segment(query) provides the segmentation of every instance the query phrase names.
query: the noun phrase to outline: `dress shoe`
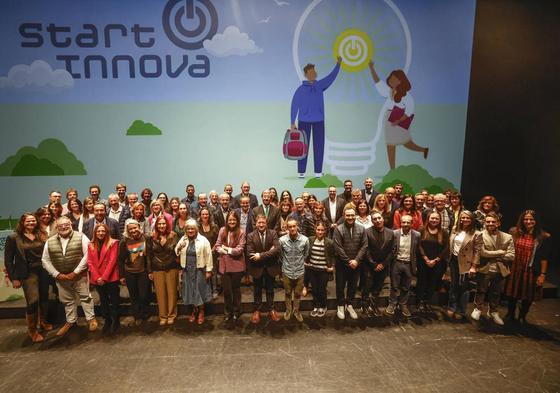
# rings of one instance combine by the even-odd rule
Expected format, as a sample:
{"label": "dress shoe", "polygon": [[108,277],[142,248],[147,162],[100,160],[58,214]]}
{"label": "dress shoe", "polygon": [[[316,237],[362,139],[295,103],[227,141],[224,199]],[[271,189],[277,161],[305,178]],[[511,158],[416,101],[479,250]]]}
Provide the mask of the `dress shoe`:
{"label": "dress shoe", "polygon": [[74,323],[70,323],[66,322],[57,332],[56,335],[59,336],[63,336],[76,324]]}
{"label": "dress shoe", "polygon": [[162,319],[164,318],[160,319],[159,324],[161,326],[166,326],[167,324],[167,319]]}
{"label": "dress shoe", "polygon": [[394,315],[396,307],[395,304],[389,303],[385,311],[386,314],[389,315]]}
{"label": "dress shoe", "polygon": [[275,310],[271,310],[269,314],[269,317],[272,321],[277,322],[280,320],[280,316]]}
{"label": "dress shoe", "polygon": [[408,318],[412,315],[407,305],[400,305],[399,308],[400,306],[401,313],[404,317]]}
{"label": "dress shoe", "polygon": [[251,322],[254,324],[258,324],[260,321],[260,312],[258,311],[254,311],[253,315],[252,313]]}
{"label": "dress shoe", "polygon": [[96,331],[98,327],[98,323],[95,317],[94,318],[88,321],[87,320],[88,325],[88,329],[91,333],[92,332]]}
{"label": "dress shoe", "polygon": [[40,334],[37,331],[37,322],[36,315],[32,315],[28,314],[26,317],[28,328],[28,333],[33,343],[36,343],[44,341],[44,337]]}
{"label": "dress shoe", "polygon": [[197,323],[198,325],[202,325],[204,323],[205,319],[205,314],[204,309],[200,309],[198,313]]}

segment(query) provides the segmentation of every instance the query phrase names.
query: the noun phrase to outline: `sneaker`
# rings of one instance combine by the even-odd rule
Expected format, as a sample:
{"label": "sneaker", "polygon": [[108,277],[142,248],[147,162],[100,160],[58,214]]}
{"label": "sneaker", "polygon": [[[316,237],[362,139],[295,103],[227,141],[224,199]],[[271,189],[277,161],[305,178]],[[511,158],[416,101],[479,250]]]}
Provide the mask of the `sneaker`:
{"label": "sneaker", "polygon": [[497,312],[492,312],[487,315],[490,317],[491,317],[495,324],[502,326],[504,325],[504,322],[501,318],[498,312],[496,311]]}
{"label": "sneaker", "polygon": [[303,179],[305,178],[305,173],[299,173],[298,176],[298,178]]}
{"label": "sneaker", "polygon": [[400,305],[400,309],[401,313],[404,317],[411,317],[412,314],[411,313],[407,305]]}
{"label": "sneaker", "polygon": [[319,308],[315,308],[311,311],[310,316],[313,317],[317,317],[318,309]]}
{"label": "sneaker", "polygon": [[336,314],[339,319],[343,320],[345,319],[345,315],[344,306],[338,306],[337,309],[337,314]]}
{"label": "sneaker", "polygon": [[298,310],[294,310],[293,313],[294,316],[298,322],[303,322],[303,317],[300,311]]}
{"label": "sneaker", "polygon": [[317,312],[317,315],[316,316],[320,318],[324,317],[326,315],[326,311],[328,311],[324,308],[319,308]]}
{"label": "sneaker", "polygon": [[389,315],[394,315],[396,306],[394,304],[390,303],[387,307],[385,311],[386,314]]}
{"label": "sneaker", "polygon": [[478,321],[480,320],[481,312],[478,308],[474,308],[471,314],[471,318],[476,321]]}
{"label": "sneaker", "polygon": [[350,318],[355,320],[358,319],[358,316],[352,305],[350,305],[350,304],[346,306],[346,310],[348,313],[350,317]]}
{"label": "sneaker", "polygon": [[316,178],[320,178],[324,175],[321,173],[314,173],[314,177]]}
{"label": "sneaker", "polygon": [[290,320],[292,314],[292,310],[291,309],[289,310],[287,309],[284,313],[284,320],[286,320],[286,321]]}

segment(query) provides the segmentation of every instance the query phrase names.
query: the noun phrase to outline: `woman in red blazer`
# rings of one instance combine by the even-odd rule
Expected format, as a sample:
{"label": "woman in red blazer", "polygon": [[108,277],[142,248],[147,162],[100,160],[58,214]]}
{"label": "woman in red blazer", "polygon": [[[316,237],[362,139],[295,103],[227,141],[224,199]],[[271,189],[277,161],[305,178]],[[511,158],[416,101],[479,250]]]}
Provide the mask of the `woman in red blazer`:
{"label": "woman in red blazer", "polygon": [[100,297],[100,306],[102,315],[105,319],[105,323],[102,332],[105,333],[114,333],[120,326],[118,310],[120,301],[119,273],[117,264],[118,240],[111,238],[109,228],[103,223],[97,225],[94,229],[93,238],[89,245],[88,252],[88,263],[90,279],[90,283],[95,286]]}

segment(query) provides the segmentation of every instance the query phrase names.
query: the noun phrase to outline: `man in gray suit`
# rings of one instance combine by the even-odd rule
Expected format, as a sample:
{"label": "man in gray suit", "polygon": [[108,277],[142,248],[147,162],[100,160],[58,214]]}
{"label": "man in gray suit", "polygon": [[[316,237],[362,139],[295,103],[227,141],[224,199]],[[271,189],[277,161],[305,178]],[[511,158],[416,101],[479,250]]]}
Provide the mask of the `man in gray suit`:
{"label": "man in gray suit", "polygon": [[336,187],[332,185],[328,187],[328,197],[322,201],[324,208],[325,215],[328,221],[329,227],[329,237],[332,237],[332,234],[338,223],[343,214],[344,207],[346,203],[344,199],[337,196],[336,191]]}
{"label": "man in gray suit", "polygon": [[409,291],[411,283],[412,276],[416,274],[416,259],[419,251],[420,235],[418,231],[411,229],[412,217],[408,215],[401,216],[401,228],[394,231],[394,241],[391,271],[391,290],[389,300],[389,304],[385,312],[389,315],[393,315],[398,305],[403,316],[407,317],[411,316],[408,306]]}

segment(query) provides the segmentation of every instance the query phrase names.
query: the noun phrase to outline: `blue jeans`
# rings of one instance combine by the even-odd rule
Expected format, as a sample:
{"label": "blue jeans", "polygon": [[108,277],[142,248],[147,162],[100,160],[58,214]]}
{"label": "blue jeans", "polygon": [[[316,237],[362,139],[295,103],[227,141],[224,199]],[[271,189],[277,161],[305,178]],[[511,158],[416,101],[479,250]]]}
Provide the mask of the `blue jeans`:
{"label": "blue jeans", "polygon": [[[314,165],[314,169],[315,173],[322,173],[325,139],[325,134],[324,121],[316,122],[308,122],[298,121],[298,128],[304,131],[307,137],[308,143],[311,144],[311,134],[313,130],[313,143]],[[304,159],[298,160],[298,173],[305,173],[307,164],[307,155]]]}
{"label": "blue jeans", "polygon": [[468,278],[468,274],[460,274],[457,256],[452,255],[449,265],[450,269],[451,279],[449,295],[448,308],[452,311],[460,314],[465,315],[469,297]]}

